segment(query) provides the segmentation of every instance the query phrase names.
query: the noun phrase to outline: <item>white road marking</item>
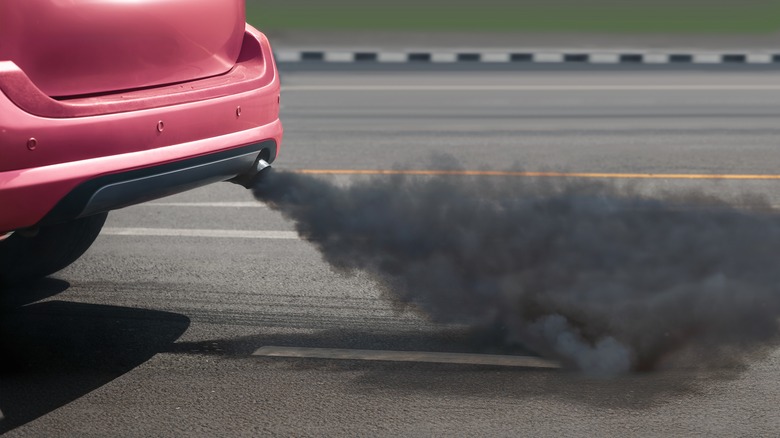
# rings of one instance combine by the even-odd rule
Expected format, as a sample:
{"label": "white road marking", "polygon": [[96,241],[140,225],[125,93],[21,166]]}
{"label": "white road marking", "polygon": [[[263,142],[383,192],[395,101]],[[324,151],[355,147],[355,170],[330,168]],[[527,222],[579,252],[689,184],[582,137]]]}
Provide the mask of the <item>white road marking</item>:
{"label": "white road marking", "polygon": [[709,54],[705,53],[703,54],[698,54],[694,55],[694,58],[693,62],[699,64],[718,64],[722,63],[722,55],[718,54]]}
{"label": "white road marking", "polygon": [[619,54],[613,53],[595,53],[590,56],[590,62],[594,64],[615,64],[620,62]]}
{"label": "white road marking", "polygon": [[330,62],[353,62],[354,56],[352,52],[343,52],[335,51],[333,52],[326,52],[324,55],[325,61]]}
{"label": "white road marking", "polygon": [[759,53],[753,54],[747,54],[747,62],[753,64],[768,64],[773,62],[773,56],[769,54]]}
{"label": "white road marking", "polygon": [[407,54],[403,52],[380,52],[378,55],[378,62],[395,63],[403,63],[407,62],[408,58]]}
{"label": "white road marking", "polygon": [[455,62],[457,58],[455,53],[433,53],[431,56],[431,62],[440,63],[450,63]]}
{"label": "white road marking", "polygon": [[652,53],[643,54],[644,58],[644,62],[648,64],[669,64],[668,54]]}
{"label": "white road marking", "polygon": [[492,53],[482,53],[482,61],[487,63],[494,62],[510,62],[510,53]]}
{"label": "white road marking", "polygon": [[755,85],[743,84],[741,85],[288,85],[282,87],[282,91],[290,92],[301,91],[339,91],[343,92],[358,91],[388,91],[392,92],[417,91],[445,92],[456,91],[542,91],[546,92],[565,91],[780,91],[780,84],[774,85]]}
{"label": "white road marking", "polygon": [[268,346],[264,346],[254,351],[253,356],[297,358],[307,358],[378,361],[439,363],[477,365],[487,365],[513,367],[546,368],[560,368],[560,364],[538,357],[526,356],[431,352],[407,351],[367,350],[269,346]]}
{"label": "white road marking", "polygon": [[279,51],[275,51],[274,55],[276,62],[301,62],[301,52],[297,51],[285,51],[281,50]]}
{"label": "white road marking", "polygon": [[535,63],[560,63],[564,61],[564,55],[561,53],[550,53],[542,52],[540,53],[534,53],[533,58]]}
{"label": "white road marking", "polygon": [[141,204],[138,205],[145,206],[172,207],[200,207],[223,208],[267,208],[267,205],[259,202],[249,201],[251,202],[156,202]]}
{"label": "white road marking", "polygon": [[175,237],[204,237],[227,238],[260,239],[299,239],[298,233],[291,231],[238,230],[200,229],[147,228],[131,228],[105,227],[100,234],[115,236],[152,236]]}

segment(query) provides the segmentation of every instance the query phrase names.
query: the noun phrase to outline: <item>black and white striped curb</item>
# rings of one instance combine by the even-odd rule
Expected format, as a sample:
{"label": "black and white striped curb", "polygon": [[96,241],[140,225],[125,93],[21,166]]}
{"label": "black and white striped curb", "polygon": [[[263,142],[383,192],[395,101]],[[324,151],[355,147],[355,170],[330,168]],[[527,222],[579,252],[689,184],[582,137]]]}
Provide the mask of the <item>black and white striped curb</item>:
{"label": "black and white striped curb", "polygon": [[325,50],[276,50],[276,62],[285,63],[462,63],[532,63],[536,64],[555,63],[580,64],[756,64],[780,64],[780,48],[776,53],[770,52],[699,52],[603,51],[595,52],[573,51],[395,51]]}

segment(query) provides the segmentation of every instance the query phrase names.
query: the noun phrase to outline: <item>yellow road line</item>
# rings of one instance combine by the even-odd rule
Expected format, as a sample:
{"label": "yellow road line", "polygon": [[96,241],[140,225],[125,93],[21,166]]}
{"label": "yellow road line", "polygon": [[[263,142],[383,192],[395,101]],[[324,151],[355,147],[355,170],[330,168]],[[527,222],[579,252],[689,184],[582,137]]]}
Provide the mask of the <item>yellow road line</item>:
{"label": "yellow road line", "polygon": [[571,172],[543,172],[509,171],[471,170],[403,170],[333,169],[300,169],[292,172],[303,174],[322,175],[411,175],[434,176],[443,175],[466,176],[492,176],[525,177],[564,178],[622,179],[677,179],[700,180],[780,180],[780,174],[673,174],[651,173],[593,173]]}
{"label": "yellow road line", "polygon": [[545,92],[592,91],[679,91],[683,92],[694,91],[780,91],[780,84],[710,84],[693,84],[643,85],[639,84],[613,85],[567,85],[563,84],[516,85],[471,85],[463,84],[441,85],[361,85],[333,84],[331,85],[286,85],[282,87],[282,92],[395,92],[498,92],[504,91],[509,92],[528,92],[541,91]]}

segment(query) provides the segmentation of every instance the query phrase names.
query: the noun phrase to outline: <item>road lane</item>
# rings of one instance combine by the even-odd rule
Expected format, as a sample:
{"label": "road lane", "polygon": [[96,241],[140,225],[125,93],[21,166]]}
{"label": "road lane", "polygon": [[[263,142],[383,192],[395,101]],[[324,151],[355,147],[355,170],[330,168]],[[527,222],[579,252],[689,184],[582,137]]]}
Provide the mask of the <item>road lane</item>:
{"label": "road lane", "polygon": [[[313,247],[302,240],[202,237],[202,231],[292,232],[294,227],[270,208],[251,208],[252,194],[232,184],[220,184],[111,213],[105,232],[85,257],[51,279],[25,291],[29,298],[6,299],[0,309],[3,354],[28,373],[3,371],[0,380],[0,409],[14,428],[8,436],[280,435],[503,436],[775,436],[780,429],[776,408],[780,397],[780,353],[776,352],[745,370],[680,370],[599,380],[564,371],[447,364],[393,363],[251,356],[257,349],[269,346],[308,348],[528,355],[522,348],[497,345],[495,334],[436,324],[390,301],[364,274],[345,275],[328,267]],[[780,91],[717,91],[613,91],[506,91],[421,93],[412,91],[298,91],[282,95],[286,137],[276,168],[293,170],[465,169],[660,174],[780,174],[777,146]],[[780,78],[762,74],[729,73],[621,74],[499,74],[498,73],[288,74],[284,86],[451,84],[649,84],[746,84],[776,86]],[[759,193],[780,205],[776,180],[679,180],[655,179],[630,182],[650,192],[698,189],[729,197]],[[319,175],[343,184],[360,183],[367,175]],[[146,235],[118,235],[110,229],[146,229]],[[177,236],[160,236],[155,230],[184,230]]]}
{"label": "road lane", "polygon": [[582,91],[597,92],[620,91],[644,91],[648,92],[671,91],[696,92],[757,91],[780,91],[780,85],[765,85],[725,84],[696,85],[692,84],[688,85],[550,85],[482,85],[464,84],[442,85],[304,85],[295,85],[283,87],[281,91],[286,93],[299,92],[441,92],[459,93],[472,92],[577,92]]}
{"label": "road lane", "polygon": [[558,363],[535,356],[477,354],[407,351],[369,350],[293,347],[263,346],[251,354],[255,356],[298,358],[313,358],[335,360],[347,360],[399,362],[478,365],[484,365],[505,367],[546,368],[556,369],[562,367]]}
{"label": "road lane", "polygon": [[100,234],[116,236],[134,236],[157,237],[201,237],[224,238],[251,239],[299,239],[298,233],[287,231],[234,230],[212,229],[193,229],[171,228],[145,228],[141,227],[131,228],[105,227]]}
{"label": "road lane", "polygon": [[212,208],[210,207],[219,208],[266,208],[266,205],[255,201],[246,201],[242,202],[151,202],[147,204],[150,208],[161,207],[203,207]]}
{"label": "road lane", "polygon": [[480,73],[308,74],[298,72],[284,76],[285,86],[448,86],[515,86],[519,85],[566,86],[712,86],[710,91],[580,91],[558,92],[529,91],[435,92],[407,91],[299,91],[283,95],[283,110],[287,130],[283,166],[295,168],[320,169],[434,168],[449,165],[440,155],[451,155],[466,169],[518,170],[629,173],[709,173],[774,174],[780,166],[780,158],[773,153],[780,130],[776,122],[780,114],[779,91],[718,91],[718,86],[778,86],[780,77],[773,74],[714,73],[709,75],[628,73],[621,74],[565,73]]}
{"label": "road lane", "polygon": [[673,180],[766,180],[771,181],[780,180],[780,174],[703,174],[681,173],[673,174],[657,173],[596,173],[574,172],[542,172],[520,171],[480,170],[409,170],[397,169],[393,170],[379,169],[370,170],[356,169],[301,169],[292,172],[313,175],[396,175],[419,176],[480,176],[503,177],[530,178],[586,179],[602,179],[606,180],[625,179],[650,179]]}

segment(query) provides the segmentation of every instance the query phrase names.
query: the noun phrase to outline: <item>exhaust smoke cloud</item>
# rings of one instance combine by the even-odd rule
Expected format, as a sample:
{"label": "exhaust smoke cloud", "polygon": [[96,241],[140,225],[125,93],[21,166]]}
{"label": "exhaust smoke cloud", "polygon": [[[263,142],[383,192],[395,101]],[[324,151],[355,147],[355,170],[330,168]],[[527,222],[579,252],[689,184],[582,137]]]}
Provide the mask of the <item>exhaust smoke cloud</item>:
{"label": "exhaust smoke cloud", "polygon": [[369,273],[389,298],[421,310],[434,321],[500,330],[506,343],[519,344],[591,374],[604,375],[678,367],[710,367],[743,365],[766,354],[778,339],[780,221],[761,209],[745,210],[697,193],[653,199],[613,184],[565,180],[488,177],[435,177],[385,176],[343,187],[316,177],[274,170],[256,182],[254,196],[296,223],[298,233],[318,248],[327,262],[344,273],[359,270]]}

